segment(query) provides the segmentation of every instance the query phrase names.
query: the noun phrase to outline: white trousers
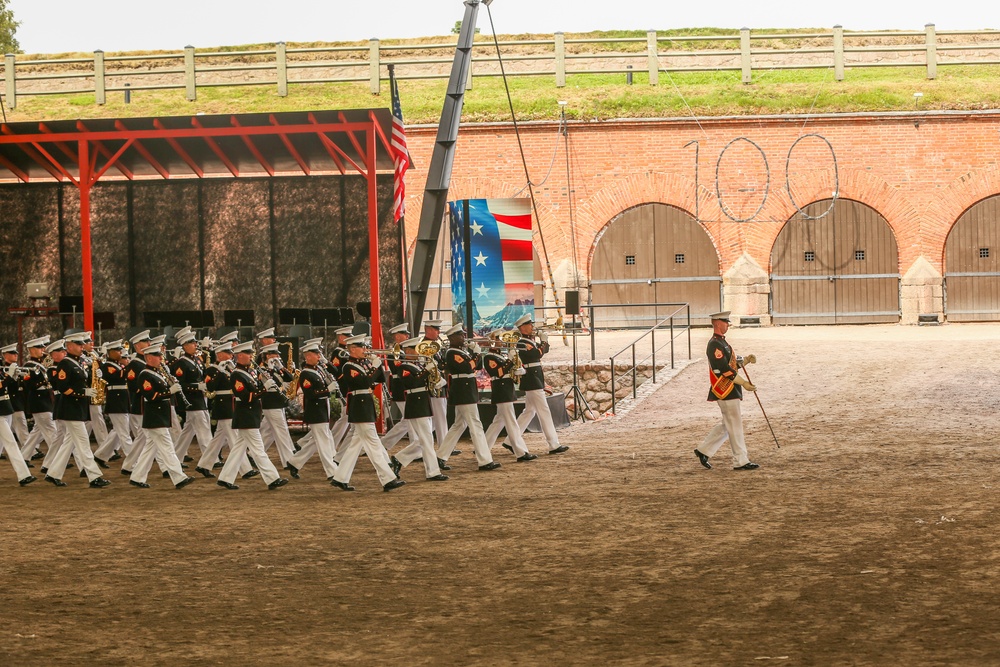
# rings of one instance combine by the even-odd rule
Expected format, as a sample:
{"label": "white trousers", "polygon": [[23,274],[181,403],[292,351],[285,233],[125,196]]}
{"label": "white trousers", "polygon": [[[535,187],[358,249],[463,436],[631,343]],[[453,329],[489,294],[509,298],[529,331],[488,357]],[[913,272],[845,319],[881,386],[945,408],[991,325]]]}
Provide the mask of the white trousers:
{"label": "white trousers", "polygon": [[405,467],[418,457],[422,456],[425,469],[426,477],[433,477],[441,474],[437,459],[432,432],[432,417],[422,417],[407,420],[411,430],[411,443],[406,447],[396,454],[396,459]]}
{"label": "white trousers", "polygon": [[192,440],[197,437],[200,450],[204,452],[213,438],[211,428],[209,410],[203,410],[187,411],[184,425],[179,438],[175,443],[175,452],[180,459],[188,453]]}
{"label": "white trousers", "polygon": [[715,401],[718,405],[722,414],[722,422],[712,429],[698,448],[701,453],[709,457],[713,456],[728,438],[732,452],[733,467],[740,467],[749,463],[745,442],[741,411],[741,400],[737,399]]}
{"label": "white trousers", "polygon": [[109,433],[105,423],[103,409],[101,405],[95,405],[91,404],[89,407],[90,415],[90,420],[87,424],[87,434],[94,433],[95,440],[98,448],[103,447],[109,437]]}
{"label": "white trousers", "polygon": [[40,412],[34,414],[34,427],[30,432],[29,436],[22,446],[22,453],[25,459],[29,459],[39,447],[43,439],[48,444],[49,452],[59,445],[59,430],[51,412]]}
{"label": "white trousers", "polygon": [[282,466],[285,466],[294,453],[294,445],[288,427],[285,409],[266,409],[262,411],[263,419],[260,431],[261,437],[265,447],[265,451],[269,448],[272,442],[275,444]]}
{"label": "white trousers", "polygon": [[437,454],[440,459],[447,461],[464,431],[468,427],[477,461],[480,466],[493,462],[492,456],[486,445],[486,439],[482,423],[479,416],[478,404],[454,405],[455,418],[451,428],[440,442]]}
{"label": "white trousers", "polygon": [[[215,435],[209,443],[198,462],[195,466],[208,470],[212,470],[219,457],[221,451],[224,446],[228,447],[232,457],[236,436],[232,428],[232,419],[221,419],[217,421]],[[245,455],[239,463],[238,475],[242,475],[253,469]]]}
{"label": "white trousers", "polygon": [[396,401],[395,404],[401,415],[400,420],[394,424],[392,428],[380,439],[386,450],[391,450],[405,435],[409,434],[412,440],[412,433],[409,427],[409,421],[402,416],[405,412],[405,401]]}
{"label": "white trousers", "polygon": [[58,479],[62,478],[71,455],[87,474],[90,482],[102,476],[101,472],[94,459],[86,429],[86,422],[78,421],[60,420],[61,427],[64,435],[64,442],[49,465],[47,474],[52,477]]}
{"label": "white trousers", "polygon": [[343,457],[334,478],[337,482],[348,483],[353,473],[362,446],[376,471],[380,482],[383,486],[391,481],[395,480],[395,474],[392,472],[388,456],[378,437],[374,423],[354,423],[354,435],[347,447],[343,449]]}
{"label": "white trousers", "polygon": [[[142,415],[129,414],[129,427],[133,437],[133,445],[131,451],[127,452],[125,458],[122,463],[122,469],[128,471],[132,471],[139,456],[142,452],[146,441],[147,433],[147,429],[141,428],[142,419]],[[162,467],[163,462],[158,460]]]}
{"label": "white trousers", "polygon": [[337,452],[329,422],[309,424],[309,429],[312,436],[311,440],[289,459],[288,463],[301,470],[314,454],[318,454],[327,478],[334,476],[338,470],[338,466],[333,459]]}
{"label": "white trousers", "polygon": [[507,435],[516,457],[520,457],[528,453],[516,416],[513,402],[495,403],[496,415],[487,430],[485,436],[488,449],[492,448],[502,430],[506,428]]}
{"label": "white trousers", "polygon": [[432,414],[433,430],[438,442],[441,442],[448,431],[447,417],[448,403],[447,397],[432,397],[430,399]]}
{"label": "white trousers", "polygon": [[[544,390],[538,389],[525,392],[525,409],[516,421],[520,433],[523,433],[531,419],[537,414],[539,422],[549,450],[553,450],[560,446],[558,436],[552,418]],[[508,439],[511,432],[508,428]]]}
{"label": "white trousers", "polygon": [[159,463],[160,468],[169,472],[171,482],[176,485],[187,477],[181,468],[181,464],[176,454],[169,427],[150,429],[143,429],[146,434],[143,450],[139,455],[129,480],[145,484],[154,459]]}
{"label": "white trousers", "polygon": [[111,413],[108,417],[111,423],[114,436],[109,438],[105,446],[98,449],[95,453],[95,457],[99,458],[106,461],[115,451],[119,450],[123,451],[126,455],[132,450],[133,442],[129,430],[129,419],[130,415],[127,413]]}
{"label": "white trousers", "polygon": [[266,454],[259,429],[234,429],[235,445],[231,447],[230,455],[225,464],[219,476],[219,480],[228,483],[234,483],[242,462],[249,456],[253,458],[264,482],[268,485],[279,478],[279,473]]}
{"label": "white trousers", "polygon": [[22,447],[26,443],[29,436],[29,429],[28,429],[26,416],[23,411],[17,411],[13,413],[11,423],[11,428],[17,440]]}
{"label": "white trousers", "polygon": [[0,444],[6,456],[13,468],[17,476],[18,481],[23,480],[31,475],[15,439],[14,434],[6,419],[0,419]]}

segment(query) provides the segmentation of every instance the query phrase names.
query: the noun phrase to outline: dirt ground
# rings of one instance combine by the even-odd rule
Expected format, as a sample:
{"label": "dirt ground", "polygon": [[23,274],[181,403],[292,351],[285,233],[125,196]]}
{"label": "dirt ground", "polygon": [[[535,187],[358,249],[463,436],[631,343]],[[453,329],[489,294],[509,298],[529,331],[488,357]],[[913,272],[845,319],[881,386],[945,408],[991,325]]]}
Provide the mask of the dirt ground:
{"label": "dirt ground", "polygon": [[149,491],[132,488],[112,469],[113,487],[95,491],[68,474],[69,488],[17,487],[7,464],[0,461],[2,524],[0,555],[0,665],[98,664],[360,664],[895,665],[1000,664],[1000,540],[997,529],[997,325],[735,328],[728,337],[738,351],[759,356],[751,372],[782,448],[776,448],[755,400],[743,401],[750,458],[763,466],[758,472],[734,472],[725,447],[705,471],[691,452],[718,419],[718,409],[707,401],[707,363],[694,363],[622,419],[573,426],[559,435],[570,452],[546,457],[540,433],[527,436],[539,460],[521,465],[497,447],[502,470],[478,473],[466,442],[447,483],[426,483],[417,464],[403,471],[406,487],[383,494],[366,459],[359,460],[353,495],[329,487],[314,460],[291,485],[270,493],[258,479],[231,493],[204,479],[179,492],[154,474]]}

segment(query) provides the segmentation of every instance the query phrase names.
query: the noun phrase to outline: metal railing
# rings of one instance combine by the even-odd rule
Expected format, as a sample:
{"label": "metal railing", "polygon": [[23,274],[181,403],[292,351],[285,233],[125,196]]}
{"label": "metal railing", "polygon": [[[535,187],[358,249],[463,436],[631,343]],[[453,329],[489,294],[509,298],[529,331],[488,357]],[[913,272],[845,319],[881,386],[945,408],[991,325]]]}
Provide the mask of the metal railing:
{"label": "metal railing", "polygon": [[[651,382],[656,383],[656,353],[669,343],[670,351],[670,363],[671,369],[675,368],[675,340],[679,335],[687,334],[688,359],[692,359],[691,338],[691,313],[689,304],[683,304],[659,304],[670,306],[677,306],[673,313],[660,321],[641,335],[634,341],[610,357],[612,408],[612,413],[616,414],[618,389],[616,373],[616,358],[631,350],[631,367],[625,370],[626,374],[631,373],[632,379],[632,394],[633,400],[637,398],[638,376],[638,366],[649,361],[652,372]],[[636,346],[648,336],[650,344],[650,354],[637,362]],[[656,348],[656,331],[664,329],[666,323],[669,328],[669,341]],[[686,322],[675,335],[674,321],[677,314],[685,310]]]}
{"label": "metal railing", "polygon": [[[510,52],[503,57],[511,77],[552,76],[556,87],[565,87],[568,76],[587,74],[625,74],[631,83],[633,73],[646,72],[649,85],[659,85],[659,72],[740,71],[743,83],[751,83],[754,70],[834,69],[835,80],[844,80],[845,68],[921,66],[930,80],[936,77],[938,65],[1000,65],[1000,59],[991,56],[1000,48],[1000,30],[938,31],[929,23],[924,31],[874,32],[849,32],[837,25],[829,32],[805,33],[755,33],[748,29],[716,35],[662,35],[649,30],[644,37],[568,38],[559,31],[550,39],[508,40],[499,43]],[[371,94],[379,94],[390,64],[395,66],[398,80],[448,79],[455,43],[382,45],[378,38],[366,45],[290,48],[282,41],[269,48],[241,50],[197,50],[192,45],[173,53],[107,55],[99,49],[92,57],[58,58],[5,55],[3,85],[7,107],[14,109],[19,96],[94,94],[96,104],[105,104],[109,92],[160,90],[184,90],[187,101],[195,101],[199,88],[235,86],[275,86],[278,96],[287,96],[291,85],[368,82]],[[473,56],[466,87],[471,89],[474,77],[498,77],[499,65],[492,40],[476,42]],[[851,45],[868,40],[892,39],[905,43],[884,45]],[[795,48],[781,48],[787,41],[800,42]]]}

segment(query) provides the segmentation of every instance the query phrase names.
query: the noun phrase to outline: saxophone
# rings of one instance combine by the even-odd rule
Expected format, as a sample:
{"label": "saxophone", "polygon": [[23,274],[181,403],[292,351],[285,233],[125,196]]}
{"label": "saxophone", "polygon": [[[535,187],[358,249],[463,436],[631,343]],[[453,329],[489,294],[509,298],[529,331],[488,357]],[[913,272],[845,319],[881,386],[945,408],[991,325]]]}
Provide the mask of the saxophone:
{"label": "saxophone", "polygon": [[286,390],[286,397],[290,400],[294,400],[298,392],[300,373],[300,369],[296,368],[293,359],[293,345],[289,341],[287,352],[285,368],[288,372],[292,373],[293,377]]}
{"label": "saxophone", "polygon": [[104,405],[106,402],[106,388],[108,384],[103,378],[98,359],[95,356],[91,364],[91,387],[94,391],[94,396],[91,397],[91,405]]}

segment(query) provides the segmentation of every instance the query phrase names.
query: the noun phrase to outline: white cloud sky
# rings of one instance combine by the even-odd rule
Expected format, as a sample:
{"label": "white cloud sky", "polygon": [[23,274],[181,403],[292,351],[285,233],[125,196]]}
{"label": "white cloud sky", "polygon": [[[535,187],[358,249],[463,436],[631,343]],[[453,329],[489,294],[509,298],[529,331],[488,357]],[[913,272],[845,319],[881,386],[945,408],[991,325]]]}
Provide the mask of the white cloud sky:
{"label": "white cloud sky", "polygon": [[[146,0],[8,0],[17,20],[23,23],[16,34],[25,53],[55,53],[69,51],[160,49],[177,50],[188,44],[203,47],[282,41],[328,41],[446,35],[465,12],[462,0],[196,0],[157,2]],[[667,2],[655,0],[495,0],[491,8],[497,32],[506,33],[697,27],[794,27],[827,28],[839,23],[848,29],[921,29],[927,23],[935,23],[939,30],[1000,28],[1000,2],[950,4],[920,0],[909,2],[878,2],[855,0],[836,2],[754,2],[727,0],[708,2]],[[490,30],[485,6],[480,9],[479,25],[484,33]]]}

